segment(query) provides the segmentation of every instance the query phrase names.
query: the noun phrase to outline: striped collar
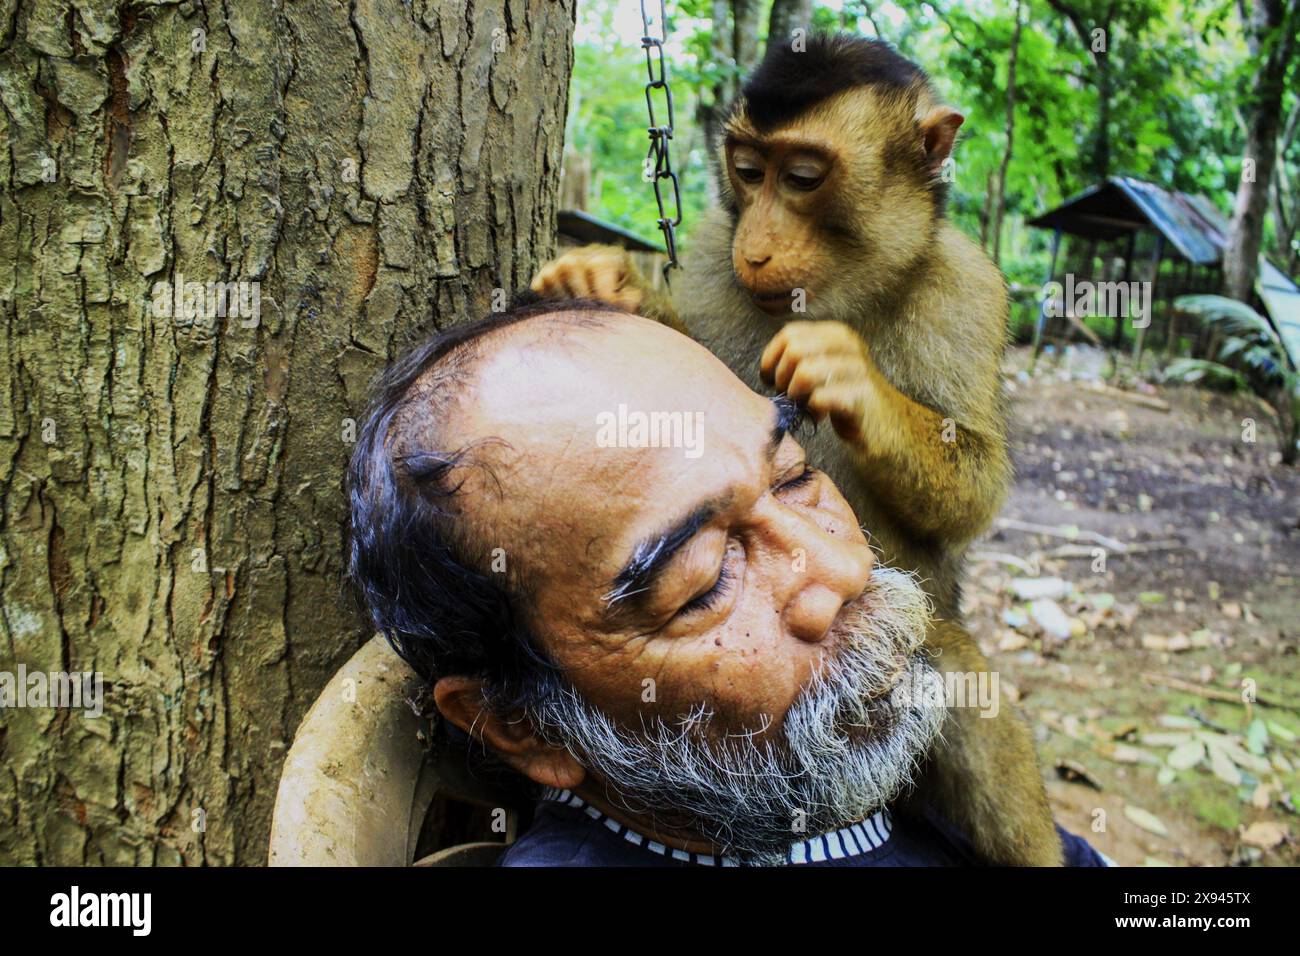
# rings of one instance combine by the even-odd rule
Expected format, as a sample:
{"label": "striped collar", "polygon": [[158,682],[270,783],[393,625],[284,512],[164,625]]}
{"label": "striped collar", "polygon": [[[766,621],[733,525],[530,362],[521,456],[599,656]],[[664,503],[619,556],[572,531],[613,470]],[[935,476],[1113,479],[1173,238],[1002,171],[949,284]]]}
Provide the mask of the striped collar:
{"label": "striped collar", "polygon": [[[787,850],[787,863],[796,865],[865,855],[879,849],[888,841],[892,828],[892,817],[887,809],[883,809],[867,819],[839,830],[795,842]],[[560,803],[580,810],[593,820],[637,846],[681,862],[711,866],[740,866],[739,862],[730,857],[690,852],[666,846],[613,819],[569,790],[547,787],[542,792],[543,799]]]}

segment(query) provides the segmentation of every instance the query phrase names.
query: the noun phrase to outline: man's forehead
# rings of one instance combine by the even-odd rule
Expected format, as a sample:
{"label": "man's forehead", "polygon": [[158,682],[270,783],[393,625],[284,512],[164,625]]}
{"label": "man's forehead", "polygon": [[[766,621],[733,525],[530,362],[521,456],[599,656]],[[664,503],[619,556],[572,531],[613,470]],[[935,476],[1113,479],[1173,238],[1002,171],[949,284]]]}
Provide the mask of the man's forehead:
{"label": "man's forehead", "polygon": [[[743,473],[748,461],[758,456],[771,423],[753,414],[734,416],[723,434],[721,411],[662,411],[657,421],[631,407],[609,411],[604,422],[565,423],[569,436],[560,455],[547,446],[544,453],[520,456],[512,484],[519,492],[515,510],[518,521],[530,522],[544,513],[582,541],[585,556],[602,565],[681,509],[684,502],[712,494],[720,494]],[[656,429],[659,438],[670,440],[658,445],[638,444],[653,437]],[[760,402],[757,407],[771,415],[771,403]],[[670,438],[679,433],[684,443],[674,444]],[[684,444],[688,439],[700,454],[696,455]]]}
{"label": "man's forehead", "polygon": [[640,538],[673,517],[684,501],[722,492],[743,473],[744,463],[760,455],[775,418],[771,401],[751,391],[706,350],[678,333],[643,320],[619,315],[608,329],[582,329],[558,337],[520,336],[483,356],[473,393],[464,404],[457,440],[464,442],[495,438],[478,449],[491,476],[466,487],[469,508],[483,507],[479,517],[500,536],[511,538],[534,576],[604,573]]}

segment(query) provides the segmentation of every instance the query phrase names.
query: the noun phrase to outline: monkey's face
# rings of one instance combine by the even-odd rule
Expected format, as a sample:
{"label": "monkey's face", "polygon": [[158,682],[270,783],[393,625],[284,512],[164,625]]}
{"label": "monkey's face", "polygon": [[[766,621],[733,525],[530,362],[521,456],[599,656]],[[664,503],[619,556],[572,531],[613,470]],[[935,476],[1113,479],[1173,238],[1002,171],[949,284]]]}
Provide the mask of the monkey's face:
{"label": "monkey's face", "polygon": [[734,274],[758,308],[775,316],[805,310],[811,315],[837,313],[845,306],[888,288],[915,261],[933,237],[938,208],[933,182],[962,117],[947,108],[932,111],[906,96],[861,87],[835,95],[791,121],[772,129],[758,130],[748,118],[743,103],[727,123],[722,148],[724,200],[734,209],[736,221],[732,252]]}
{"label": "monkey's face", "polygon": [[796,296],[815,297],[822,278],[831,273],[832,251],[817,225],[827,210],[828,200],[840,186],[837,156],[827,143],[796,135],[732,139],[726,146],[727,167],[739,214],[732,250],[734,273],[759,308],[774,315],[790,311]]}

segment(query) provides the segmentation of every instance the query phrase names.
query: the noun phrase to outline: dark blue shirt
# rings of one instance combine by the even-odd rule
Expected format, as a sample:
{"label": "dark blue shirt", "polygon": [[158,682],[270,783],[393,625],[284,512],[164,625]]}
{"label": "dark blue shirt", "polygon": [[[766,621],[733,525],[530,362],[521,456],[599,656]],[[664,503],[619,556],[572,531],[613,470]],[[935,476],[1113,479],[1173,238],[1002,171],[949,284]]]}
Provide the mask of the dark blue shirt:
{"label": "dark blue shirt", "polygon": [[[498,865],[512,867],[581,866],[686,866],[715,861],[710,858],[677,859],[663,847],[650,848],[646,840],[565,792],[567,802],[548,798],[538,802],[533,825],[505,852]],[[817,843],[825,838],[815,837],[803,844],[815,844],[820,858],[796,865],[909,867],[922,866],[987,866],[963,836],[946,822],[932,815],[922,817],[898,814],[878,815],[872,834],[880,832],[882,838],[852,842],[847,855],[835,836],[830,844]],[[1106,862],[1086,841],[1060,828],[1066,866],[1107,866]]]}

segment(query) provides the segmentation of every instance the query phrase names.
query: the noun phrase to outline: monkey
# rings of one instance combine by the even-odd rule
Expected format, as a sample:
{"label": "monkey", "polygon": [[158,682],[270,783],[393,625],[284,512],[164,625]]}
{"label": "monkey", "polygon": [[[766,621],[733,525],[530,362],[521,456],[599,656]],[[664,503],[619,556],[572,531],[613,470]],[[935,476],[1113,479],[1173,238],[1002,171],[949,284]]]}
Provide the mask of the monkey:
{"label": "monkey", "polygon": [[[671,282],[671,295],[653,290],[620,246],[586,246],[542,266],[531,287],[541,295],[594,298],[682,329],[708,347],[751,387],[785,392],[831,428],[817,428],[807,443],[809,456],[845,493],[883,561],[918,574],[936,610],[925,644],[941,673],[986,674],[990,665],[960,618],[961,579],[968,544],[993,521],[1011,483],[1000,366],[1007,338],[1008,294],[999,268],[946,218],[947,168],[963,115],[940,100],[927,73],[881,41],[844,34],[817,34],[800,51],[776,43],[746,81],[728,112],[714,151],[717,202],[694,230],[682,273]],[[988,861],[1002,865],[1061,865],[1062,853],[1028,725],[1008,705],[991,716],[970,707],[949,707],[942,739],[929,756],[912,800],[930,806],[960,828]]]}

